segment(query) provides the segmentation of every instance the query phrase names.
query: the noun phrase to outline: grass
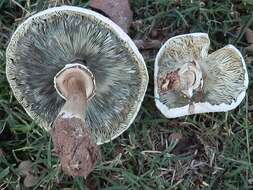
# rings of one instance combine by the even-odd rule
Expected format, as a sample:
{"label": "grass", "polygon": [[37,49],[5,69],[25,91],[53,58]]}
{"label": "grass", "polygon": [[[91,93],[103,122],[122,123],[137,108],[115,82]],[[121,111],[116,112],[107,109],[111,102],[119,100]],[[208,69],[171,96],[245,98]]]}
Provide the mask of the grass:
{"label": "grass", "polygon": [[[24,179],[21,175],[18,166],[21,161],[28,160],[32,161],[32,174],[38,177],[37,184],[30,189],[61,189],[65,188],[80,189],[105,189],[109,190],[128,189],[168,189],[191,190],[195,189],[216,190],[240,190],[253,189],[253,147],[252,143],[253,137],[253,112],[248,109],[253,104],[252,81],[245,99],[236,110],[225,113],[215,113],[196,115],[175,119],[166,119],[155,107],[153,100],[153,86],[152,81],[155,50],[143,51],[151,79],[144,103],[134,123],[123,135],[111,142],[101,146],[102,158],[92,174],[87,179],[68,177],[62,174],[58,167],[59,163],[56,156],[52,152],[52,145],[49,135],[35,124],[31,120],[14,98],[5,77],[5,50],[11,35],[22,19],[31,13],[64,3],[83,7],[87,6],[87,1],[83,0],[49,0],[0,0],[0,132],[0,147],[4,152],[4,156],[0,156],[0,189],[29,189],[24,187]],[[253,5],[251,0],[214,0],[210,1],[184,0],[132,0],[131,5],[135,18],[141,26],[131,28],[131,38],[154,38],[161,37],[165,39],[175,35],[192,32],[208,32],[211,39],[211,52],[230,43],[239,48],[246,60],[250,79],[252,79],[253,63],[252,56],[244,50],[248,45],[244,36],[245,28],[253,28]],[[171,134],[182,134],[182,140],[171,140]]]}

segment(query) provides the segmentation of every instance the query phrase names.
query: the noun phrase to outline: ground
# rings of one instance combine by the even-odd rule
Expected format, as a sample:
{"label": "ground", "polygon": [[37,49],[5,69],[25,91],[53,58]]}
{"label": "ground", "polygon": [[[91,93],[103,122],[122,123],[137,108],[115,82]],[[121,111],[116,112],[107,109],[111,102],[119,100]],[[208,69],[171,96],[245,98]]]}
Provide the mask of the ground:
{"label": "ground", "polygon": [[80,177],[71,178],[63,175],[59,168],[59,162],[56,156],[52,151],[52,142],[47,132],[39,127],[30,119],[14,97],[7,82],[5,74],[5,50],[12,33],[21,21],[28,15],[47,8],[62,4],[70,4],[82,7],[88,6],[86,0],[0,0],[0,189],[62,189],[66,188],[79,189],[116,189],[177,189],[182,190],[209,189],[240,190],[253,189],[253,105],[252,75],[253,69],[253,63],[252,50],[248,47],[251,42],[244,36],[248,30],[253,28],[253,0],[131,0],[131,8],[134,13],[134,22],[131,28],[130,36],[134,39],[153,39],[163,41],[175,35],[192,32],[208,32],[211,39],[211,52],[228,44],[233,44],[242,52],[247,64],[250,80],[250,85],[245,99],[236,110],[225,113],[214,113],[194,115],[177,119],[167,119],[157,110],[154,103],[152,78],[154,65],[154,59],[158,49],[141,50],[146,61],[150,76],[150,81],[143,105],[133,124],[123,135],[111,142],[101,146],[101,160],[87,180]]}

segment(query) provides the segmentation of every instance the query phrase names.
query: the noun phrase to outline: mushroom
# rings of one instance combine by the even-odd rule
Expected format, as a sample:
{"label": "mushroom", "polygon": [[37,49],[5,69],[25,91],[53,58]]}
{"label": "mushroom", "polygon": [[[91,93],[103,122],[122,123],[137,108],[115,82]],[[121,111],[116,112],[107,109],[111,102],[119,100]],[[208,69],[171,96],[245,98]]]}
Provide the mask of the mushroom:
{"label": "mushroom", "polygon": [[6,52],[6,72],[8,80],[15,96],[31,118],[51,134],[55,152],[58,154],[63,171],[68,175],[85,177],[92,171],[99,156],[98,145],[111,141],[128,129],[138,112],[144,97],[148,81],[147,70],[143,58],[132,41],[123,30],[107,18],[91,10],[69,6],[62,6],[48,9],[31,16],[18,27],[11,39]]}
{"label": "mushroom", "polygon": [[207,33],[191,33],[170,38],[162,47],[157,55],[155,62],[154,77],[154,90],[156,106],[166,117],[171,118],[200,113],[209,112],[223,112],[234,109],[238,106],[245,96],[245,93],[248,86],[248,75],[244,60],[240,52],[232,45],[228,45],[208,55],[210,41]]}

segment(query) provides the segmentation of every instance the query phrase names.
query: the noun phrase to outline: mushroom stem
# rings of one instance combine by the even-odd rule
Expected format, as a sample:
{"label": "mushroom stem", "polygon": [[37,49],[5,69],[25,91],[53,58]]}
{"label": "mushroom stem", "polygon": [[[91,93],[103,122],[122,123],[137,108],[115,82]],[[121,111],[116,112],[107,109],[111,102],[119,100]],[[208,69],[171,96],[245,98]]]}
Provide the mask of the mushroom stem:
{"label": "mushroom stem", "polygon": [[60,113],[61,114],[65,115],[66,117],[70,116],[74,116],[79,118],[83,120],[85,115],[85,110],[87,102],[87,97],[85,87],[85,81],[81,81],[75,77],[70,77],[69,79],[65,79],[67,80],[65,90],[66,88],[68,95],[67,93],[66,101]]}
{"label": "mushroom stem", "polygon": [[66,99],[66,101],[59,114],[55,120],[51,132],[55,152],[58,154],[61,164],[62,169],[67,175],[76,176],[82,176],[87,177],[89,173],[93,170],[99,155],[99,150],[96,144],[91,135],[90,129],[85,126],[85,111],[87,103],[87,94],[86,90],[87,88],[86,84],[87,73],[79,68],[68,68],[63,70],[60,74],[56,76],[55,81],[58,89]]}

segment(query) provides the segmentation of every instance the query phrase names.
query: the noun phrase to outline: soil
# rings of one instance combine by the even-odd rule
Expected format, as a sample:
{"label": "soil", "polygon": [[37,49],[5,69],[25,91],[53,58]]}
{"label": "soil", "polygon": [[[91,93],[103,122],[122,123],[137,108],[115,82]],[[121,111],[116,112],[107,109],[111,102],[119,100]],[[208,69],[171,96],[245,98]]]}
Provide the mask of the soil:
{"label": "soil", "polygon": [[99,150],[96,144],[93,140],[91,136],[90,130],[84,126],[84,122],[79,118],[63,118],[60,116],[54,121],[54,128],[50,131],[53,141],[55,151],[58,155],[60,160],[62,170],[68,175],[73,176],[82,176],[86,178],[89,174],[94,168],[99,157]]}

